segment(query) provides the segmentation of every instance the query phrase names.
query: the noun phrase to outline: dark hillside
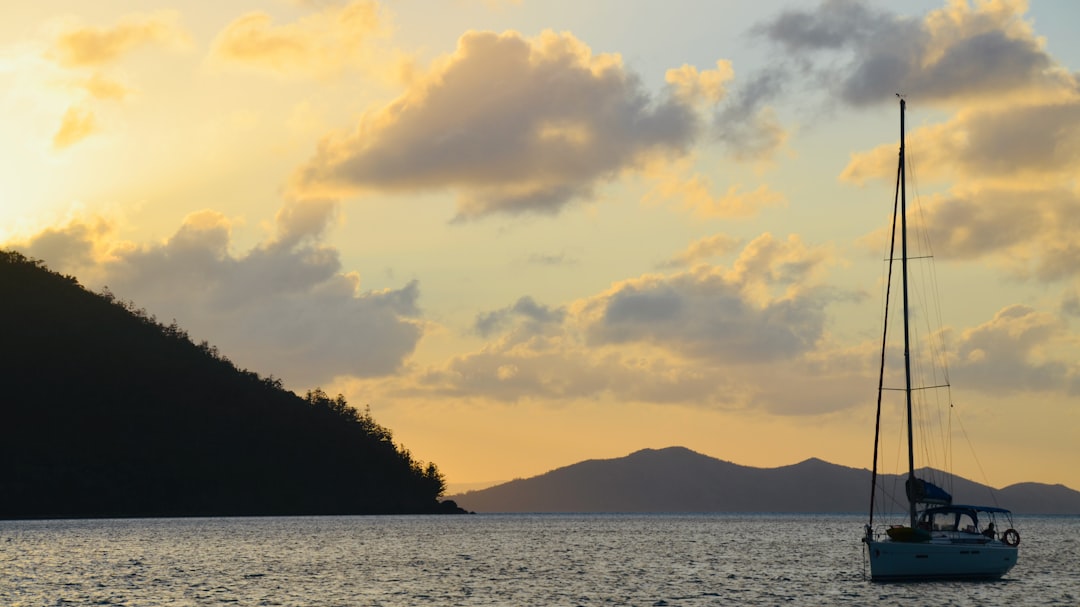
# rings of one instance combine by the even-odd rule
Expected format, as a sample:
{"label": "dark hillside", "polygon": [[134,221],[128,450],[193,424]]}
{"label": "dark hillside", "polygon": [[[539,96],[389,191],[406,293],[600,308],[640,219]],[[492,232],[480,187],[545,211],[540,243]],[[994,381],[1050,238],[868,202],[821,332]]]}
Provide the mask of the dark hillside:
{"label": "dark hillside", "polygon": [[17,253],[0,251],[0,496],[1,518],[438,512],[444,481],[433,464],[425,468],[392,442],[390,432],[343,402],[316,391],[303,398],[281,388],[280,382],[238,368],[205,342],[197,345],[175,323],[166,327],[130,305],[83,289],[73,278],[57,274]]}

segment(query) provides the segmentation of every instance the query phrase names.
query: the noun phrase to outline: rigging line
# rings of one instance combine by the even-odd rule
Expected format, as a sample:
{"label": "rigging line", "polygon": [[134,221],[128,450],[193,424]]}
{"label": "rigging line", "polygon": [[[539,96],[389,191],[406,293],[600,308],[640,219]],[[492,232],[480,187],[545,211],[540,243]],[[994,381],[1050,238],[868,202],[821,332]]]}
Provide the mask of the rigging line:
{"label": "rigging line", "polygon": [[[890,440],[883,440],[881,444],[880,467],[884,469],[897,471],[887,475],[880,471],[876,484],[877,491],[875,511],[885,520],[891,520],[899,516],[907,516],[908,505],[904,483],[905,475],[900,473],[903,467],[902,462],[906,465],[906,455],[903,424],[896,425],[894,438]],[[889,459],[887,451],[892,451],[891,459],[893,464],[888,465],[885,460]],[[903,407],[898,407],[899,412],[903,412]]]}
{"label": "rigging line", "polygon": [[[917,393],[918,397],[914,402],[916,409],[913,414],[920,439],[917,443],[924,465],[937,469],[942,467],[942,462],[938,455],[940,440],[941,419],[939,407],[934,407],[935,403],[940,403],[936,390],[932,396],[924,390]],[[932,342],[917,331],[913,332],[915,344],[914,348],[920,355],[913,357],[915,381],[921,385],[931,379],[937,379],[932,360],[927,359],[922,353],[932,351]],[[934,475],[929,475],[930,480],[936,480]]]}
{"label": "rigging line", "polygon": [[944,383],[948,383],[947,350],[944,343],[943,320],[941,309],[941,300],[936,271],[936,264],[932,261],[921,268],[922,285],[925,290],[920,292],[920,298],[927,313],[922,318],[926,333],[927,351],[930,359],[926,361],[936,382],[939,375],[945,378]]}
{"label": "rigging line", "polygon": [[[910,177],[913,193],[914,204],[919,220],[915,230],[917,242],[926,255],[909,257],[909,259],[927,259],[927,264],[916,264],[921,279],[918,291],[920,307],[925,313],[920,315],[926,331],[925,347],[917,332],[915,337],[919,344],[918,351],[928,353],[929,360],[915,359],[917,376],[921,378],[931,376],[933,385],[946,387],[950,384],[943,327],[942,301],[934,256],[933,244],[926,226],[930,225],[921,198],[918,176],[915,170],[915,154],[908,148],[905,155],[907,173]],[[935,393],[935,399],[933,403],[921,398],[918,403],[920,414],[919,432],[923,439],[920,443],[928,462],[940,461],[931,452],[935,444],[940,443],[943,466],[946,471],[950,469],[951,441],[951,410],[948,424],[943,423],[942,407],[947,406],[951,409],[951,390],[948,390],[947,402],[943,405],[939,393]],[[931,439],[930,419],[934,413],[937,417],[939,429],[945,426],[949,430],[944,433],[938,432],[937,441]]]}
{"label": "rigging line", "polygon": [[[915,170],[916,163],[911,159],[918,154],[912,154],[911,150],[907,150],[908,165],[907,169],[914,192],[914,205],[920,220],[919,225],[920,229],[916,230],[921,242],[927,253],[924,258],[933,260],[935,256],[934,247],[927,228],[930,224],[922,201],[918,177]],[[938,327],[944,327],[941,305],[942,298],[939,289],[940,282],[937,275],[936,264],[932,260],[928,265],[927,269],[930,275],[929,285],[932,291],[930,301],[934,303],[935,321]],[[941,360],[943,374],[948,377],[947,359],[943,354]],[[940,339],[943,352],[945,344],[943,334]]]}
{"label": "rigging line", "polygon": [[953,454],[951,437],[953,436],[952,429],[952,422],[954,415],[954,408],[950,389],[948,392],[948,422],[945,435],[949,437],[949,441],[946,446],[945,460],[949,471],[953,470]]}
{"label": "rigging line", "polygon": [[881,488],[882,497],[886,502],[886,506],[890,509],[884,512],[895,515],[903,512],[908,506],[906,493],[906,489],[901,487],[901,479],[900,475],[893,475],[893,481],[891,489],[884,487]]}
{"label": "rigging line", "polygon": [[996,497],[996,492],[989,484],[988,478],[978,457],[958,411],[956,414],[956,419],[974,460],[980,472],[980,482],[987,487],[991,499],[995,506],[999,506]]}
{"label": "rigging line", "polygon": [[[898,473],[893,475],[892,487],[889,498],[892,500],[890,514],[908,516],[909,505],[906,494],[905,475]],[[906,467],[907,456],[905,447],[906,443],[906,433],[904,427],[901,425],[896,428],[895,455],[893,469],[899,471]],[[901,408],[906,417],[906,408]]]}
{"label": "rigging line", "polygon": [[[918,387],[911,387],[912,392],[946,388],[951,387],[949,384],[941,384],[939,385],[934,385]],[[905,391],[905,388],[885,387],[881,390],[888,391],[899,391],[901,392]]]}
{"label": "rigging line", "polygon": [[[937,388],[931,393],[923,389],[915,400],[916,410],[913,414],[917,423],[916,428],[920,438],[918,442],[919,452],[923,462],[923,467],[934,469],[934,473],[927,472],[927,479],[940,485],[942,480],[937,472],[944,468],[942,447],[948,444],[941,432],[944,427],[941,415],[940,398],[941,391]],[[927,374],[925,361],[920,361],[918,368],[920,379]]]}

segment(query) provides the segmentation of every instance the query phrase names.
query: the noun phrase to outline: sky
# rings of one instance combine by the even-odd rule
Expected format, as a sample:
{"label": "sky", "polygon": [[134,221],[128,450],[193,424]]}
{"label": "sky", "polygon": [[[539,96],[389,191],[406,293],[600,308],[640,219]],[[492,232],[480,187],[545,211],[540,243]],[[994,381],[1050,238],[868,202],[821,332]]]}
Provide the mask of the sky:
{"label": "sky", "polygon": [[[1064,0],[945,2],[622,0],[281,0],[221,2],[43,0],[6,7],[0,39],[0,247],[15,249],[183,328],[244,368],[278,379],[298,394],[317,387],[365,408],[420,460],[436,463],[453,490],[532,476],[572,463],[676,445],[739,464],[772,468],[816,457],[857,469],[871,467],[886,266],[899,143],[899,92],[907,102],[908,198],[931,246],[939,303],[916,304],[912,315],[938,307],[951,388],[939,420],[953,439],[937,461],[917,460],[999,488],[1026,480],[1080,487],[1080,43],[1071,30],[1080,20],[1080,5]],[[882,465],[900,461],[899,433],[886,431]],[[886,401],[886,421],[901,408]]]}

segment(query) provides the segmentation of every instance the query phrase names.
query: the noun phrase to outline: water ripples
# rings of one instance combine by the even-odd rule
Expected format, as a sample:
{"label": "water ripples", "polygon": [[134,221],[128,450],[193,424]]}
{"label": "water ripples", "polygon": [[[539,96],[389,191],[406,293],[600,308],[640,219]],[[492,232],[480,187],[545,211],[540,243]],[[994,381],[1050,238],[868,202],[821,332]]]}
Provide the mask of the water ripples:
{"label": "water ripples", "polygon": [[1002,581],[981,583],[877,584],[866,581],[860,542],[862,517],[827,515],[479,515],[471,516],[41,521],[0,521],[0,605],[64,605],[200,606],[223,605],[299,606],[512,605],[612,605],[669,606],[818,604],[841,605],[1080,605],[1080,517],[1033,517],[1023,520],[1024,541],[1018,566]]}

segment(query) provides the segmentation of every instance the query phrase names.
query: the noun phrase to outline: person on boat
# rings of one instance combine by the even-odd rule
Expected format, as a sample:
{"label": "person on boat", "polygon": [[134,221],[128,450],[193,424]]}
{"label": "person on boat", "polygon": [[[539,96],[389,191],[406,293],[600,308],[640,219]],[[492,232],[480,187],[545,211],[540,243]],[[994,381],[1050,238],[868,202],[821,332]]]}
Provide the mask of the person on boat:
{"label": "person on boat", "polygon": [[995,539],[995,527],[992,521],[983,532],[983,535],[991,539]]}

